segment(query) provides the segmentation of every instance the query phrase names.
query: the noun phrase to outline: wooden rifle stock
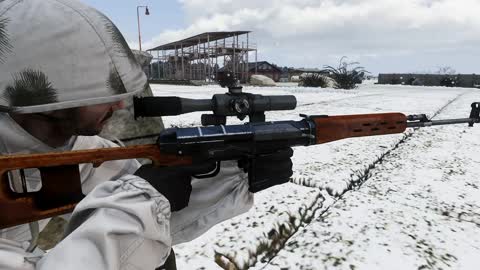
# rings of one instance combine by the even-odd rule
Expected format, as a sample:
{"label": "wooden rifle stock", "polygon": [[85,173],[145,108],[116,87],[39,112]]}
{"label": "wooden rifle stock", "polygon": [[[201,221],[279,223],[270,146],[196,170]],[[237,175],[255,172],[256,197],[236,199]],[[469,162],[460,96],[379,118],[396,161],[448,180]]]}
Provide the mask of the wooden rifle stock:
{"label": "wooden rifle stock", "polygon": [[[170,166],[191,164],[191,157],[161,153],[157,144],[107,148],[66,152],[57,152],[41,154],[24,154],[0,156],[0,229],[34,221],[71,212],[75,206],[84,196],[82,192],[78,164],[90,163],[97,167],[106,161],[127,159],[144,158],[150,159],[156,165]],[[22,178],[23,173],[22,169],[39,168],[43,187],[37,192],[25,192],[27,184],[23,183],[24,193],[13,192],[8,181],[8,176]]]}

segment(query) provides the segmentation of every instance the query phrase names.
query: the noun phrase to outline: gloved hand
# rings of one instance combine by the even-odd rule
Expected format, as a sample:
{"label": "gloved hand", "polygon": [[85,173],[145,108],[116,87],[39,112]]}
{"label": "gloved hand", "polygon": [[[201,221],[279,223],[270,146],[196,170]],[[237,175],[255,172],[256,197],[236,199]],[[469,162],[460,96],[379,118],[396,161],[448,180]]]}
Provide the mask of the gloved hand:
{"label": "gloved hand", "polygon": [[203,174],[213,171],[216,167],[216,163],[203,163],[201,164],[197,164],[181,166],[163,167],[156,167],[150,164],[141,166],[134,174],[144,179],[148,182],[158,191],[165,196],[170,203],[171,209],[172,212],[181,210],[188,205],[189,200],[192,189],[191,183],[192,175]]}
{"label": "gloved hand", "polygon": [[258,155],[251,159],[239,161],[239,167],[242,168],[249,173],[249,191],[254,193],[266,189],[270,187],[288,182],[293,173],[292,168],[293,165],[291,159],[293,155],[293,148],[285,148],[272,153]]}

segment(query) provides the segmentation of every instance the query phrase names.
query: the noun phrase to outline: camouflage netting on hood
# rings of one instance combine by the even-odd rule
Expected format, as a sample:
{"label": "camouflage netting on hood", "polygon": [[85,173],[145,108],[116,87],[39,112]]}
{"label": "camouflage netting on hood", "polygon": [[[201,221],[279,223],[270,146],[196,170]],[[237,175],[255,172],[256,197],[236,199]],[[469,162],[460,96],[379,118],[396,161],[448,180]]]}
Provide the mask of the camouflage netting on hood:
{"label": "camouflage netting on hood", "polygon": [[117,27],[103,14],[79,2],[72,0],[5,0],[0,2],[0,112],[33,113],[119,101],[143,90],[147,87],[146,77]]}

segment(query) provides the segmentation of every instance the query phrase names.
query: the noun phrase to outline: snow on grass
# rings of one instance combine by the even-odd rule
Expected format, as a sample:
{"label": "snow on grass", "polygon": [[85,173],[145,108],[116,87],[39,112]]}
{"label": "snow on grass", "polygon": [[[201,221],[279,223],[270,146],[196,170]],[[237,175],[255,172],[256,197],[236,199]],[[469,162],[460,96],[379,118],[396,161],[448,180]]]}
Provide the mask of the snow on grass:
{"label": "snow on grass", "polygon": [[[222,269],[214,262],[215,252],[226,255],[242,268],[289,269],[351,269],[350,264],[356,269],[391,268],[399,262],[399,268],[410,269],[421,267],[446,268],[466,264],[465,260],[450,256],[453,252],[447,249],[448,243],[439,244],[423,235],[424,229],[412,236],[400,233],[419,223],[409,202],[423,210],[432,202],[427,199],[450,186],[438,184],[432,186],[427,175],[434,179],[450,179],[460,176],[458,183],[464,183],[456,188],[462,191],[466,189],[478,190],[478,172],[475,168],[480,158],[477,154],[469,154],[474,150],[479,137],[470,134],[475,128],[449,126],[418,130],[403,144],[372,170],[373,176],[357,190],[346,192],[366,168],[405,137],[403,134],[349,139],[316,146],[295,148],[294,163],[294,175],[291,183],[269,189],[256,194],[254,208],[247,213],[218,225],[196,240],[176,247],[179,269]],[[295,87],[245,87],[243,91],[268,95],[295,94],[298,104],[296,111],[267,112],[267,120],[299,120],[298,114],[349,114],[398,111],[406,113],[426,113],[431,116],[452,101],[436,118],[463,118],[468,116],[470,102],[480,99],[477,90],[457,88],[363,85],[359,89],[352,91]],[[314,203],[319,203],[315,222],[294,222],[299,229],[279,251],[270,264],[264,265],[267,257],[259,252],[259,245],[273,242],[272,235],[283,224],[290,224],[291,216],[299,218],[302,214],[301,210]],[[192,87],[184,86],[152,85],[155,95],[170,96],[174,95],[190,98],[210,98],[212,94],[226,92],[217,86]],[[164,117],[165,127],[200,125],[200,113],[192,113],[177,117]],[[478,216],[470,211],[478,205],[478,199],[468,197],[470,207],[459,214],[471,233],[478,232]],[[431,224],[438,224],[440,232],[451,230],[452,224],[443,222],[446,217],[441,210],[428,217]],[[450,203],[442,205],[451,213],[467,200],[443,191],[442,198],[450,198]],[[439,160],[440,156],[452,157],[455,151],[457,158]],[[390,199],[391,192],[397,194],[398,198]],[[379,173],[389,173],[377,180]],[[477,231],[471,229],[477,225]],[[238,123],[237,119],[229,122]]]}
{"label": "snow on grass", "polygon": [[[478,188],[480,168],[478,159],[473,158],[480,148],[480,129],[461,126],[445,126],[418,130],[415,134],[388,157],[374,170],[373,175],[360,189],[345,194],[324,216],[319,217],[289,241],[283,251],[267,266],[260,269],[473,269],[478,269],[478,262],[475,258],[480,252],[480,237],[478,233],[480,229],[480,193]],[[479,93],[464,96],[438,116],[452,117],[455,112],[465,111],[465,104],[480,99]]]}

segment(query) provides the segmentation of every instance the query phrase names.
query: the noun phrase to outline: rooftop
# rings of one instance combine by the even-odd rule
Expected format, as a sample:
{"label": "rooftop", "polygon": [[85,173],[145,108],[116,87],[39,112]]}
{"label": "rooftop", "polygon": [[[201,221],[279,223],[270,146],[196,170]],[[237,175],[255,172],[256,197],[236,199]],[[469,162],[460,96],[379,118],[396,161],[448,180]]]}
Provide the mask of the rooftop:
{"label": "rooftop", "polygon": [[232,37],[249,33],[252,31],[230,31],[228,32],[207,32],[177,41],[158,46],[146,51],[168,50],[172,50],[177,49],[181,47],[189,47],[200,43],[204,43]]}

